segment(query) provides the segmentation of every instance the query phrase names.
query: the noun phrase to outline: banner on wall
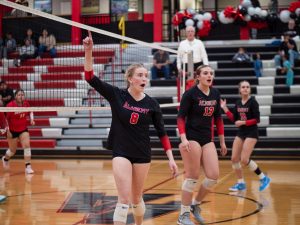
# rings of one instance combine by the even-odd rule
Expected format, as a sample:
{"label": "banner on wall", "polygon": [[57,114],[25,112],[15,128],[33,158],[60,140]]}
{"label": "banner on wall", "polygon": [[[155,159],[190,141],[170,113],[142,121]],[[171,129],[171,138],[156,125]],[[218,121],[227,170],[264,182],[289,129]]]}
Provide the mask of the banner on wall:
{"label": "banner on wall", "polygon": [[111,0],[111,13],[114,14],[124,14],[128,12],[128,0]]}
{"label": "banner on wall", "polygon": [[35,0],[34,3],[34,9],[40,10],[40,11],[48,13],[52,13],[52,0]]}
{"label": "banner on wall", "polygon": [[81,0],[81,12],[84,14],[86,14],[99,13],[99,0]]}

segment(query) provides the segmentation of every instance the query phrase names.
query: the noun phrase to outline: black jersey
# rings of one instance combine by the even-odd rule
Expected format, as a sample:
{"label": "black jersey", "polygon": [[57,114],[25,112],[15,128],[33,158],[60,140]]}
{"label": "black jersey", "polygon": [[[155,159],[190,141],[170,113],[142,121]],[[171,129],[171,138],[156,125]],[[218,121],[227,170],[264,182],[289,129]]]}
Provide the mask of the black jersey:
{"label": "black jersey", "polygon": [[107,148],[112,150],[116,153],[126,156],[138,158],[147,158],[151,157],[150,139],[149,128],[152,123],[157,131],[159,137],[162,137],[166,135],[160,106],[156,100],[147,95],[140,101],[136,101],[130,94],[126,88],[126,90],[120,89],[105,82],[94,76],[88,83],[105,98],[109,101],[112,112],[112,121],[108,139],[108,144]]}
{"label": "black jersey", "polygon": [[257,121],[252,125],[243,125],[239,127],[240,132],[241,131],[244,131],[252,129],[257,129],[257,123],[261,122],[260,121],[260,118],[259,105],[255,98],[251,96],[245,104],[242,104],[242,100],[240,99],[237,101],[233,110],[234,121],[240,120],[244,121],[248,121],[255,120]]}
{"label": "black jersey", "polygon": [[218,90],[211,87],[210,91],[208,96],[203,93],[196,85],[184,93],[180,104],[180,108],[178,113],[178,117],[185,118],[186,123],[185,127],[187,139],[196,139],[200,137],[208,138],[212,139],[212,122],[213,116],[216,120],[221,117],[220,99],[220,94]]}

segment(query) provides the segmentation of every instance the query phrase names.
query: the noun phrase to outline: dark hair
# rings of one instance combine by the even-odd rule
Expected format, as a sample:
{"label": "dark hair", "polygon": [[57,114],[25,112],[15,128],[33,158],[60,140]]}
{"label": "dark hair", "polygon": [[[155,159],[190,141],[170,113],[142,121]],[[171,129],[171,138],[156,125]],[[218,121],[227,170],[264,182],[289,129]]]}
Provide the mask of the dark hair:
{"label": "dark hair", "polygon": [[21,92],[25,93],[23,89],[17,89],[14,94],[15,98],[16,96],[19,92]]}

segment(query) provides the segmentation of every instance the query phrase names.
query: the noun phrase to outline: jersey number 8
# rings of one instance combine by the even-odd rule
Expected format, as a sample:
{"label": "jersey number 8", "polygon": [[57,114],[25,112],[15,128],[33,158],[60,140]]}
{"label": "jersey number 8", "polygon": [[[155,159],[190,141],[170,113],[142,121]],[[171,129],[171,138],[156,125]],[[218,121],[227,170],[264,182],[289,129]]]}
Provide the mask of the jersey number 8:
{"label": "jersey number 8", "polygon": [[130,123],[133,124],[137,124],[138,123],[139,115],[138,113],[133,112],[132,114],[131,112]]}

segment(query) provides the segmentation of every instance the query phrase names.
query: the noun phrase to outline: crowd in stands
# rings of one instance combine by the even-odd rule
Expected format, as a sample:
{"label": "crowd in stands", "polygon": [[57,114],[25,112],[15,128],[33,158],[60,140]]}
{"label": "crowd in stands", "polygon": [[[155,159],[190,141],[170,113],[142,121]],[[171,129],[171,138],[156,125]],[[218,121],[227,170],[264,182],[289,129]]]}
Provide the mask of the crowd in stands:
{"label": "crowd in stands", "polygon": [[25,36],[22,43],[17,43],[16,39],[13,37],[12,33],[8,32],[4,40],[0,37],[0,59],[6,59],[11,58],[12,53],[19,53],[17,54],[12,54],[18,56],[14,58],[14,65],[18,67],[19,66],[28,59],[37,58],[42,58],[44,53],[48,52],[52,58],[56,57],[56,39],[53,34],[49,34],[47,29],[43,29],[41,34],[38,39],[33,33],[33,31],[29,28],[26,32]]}

